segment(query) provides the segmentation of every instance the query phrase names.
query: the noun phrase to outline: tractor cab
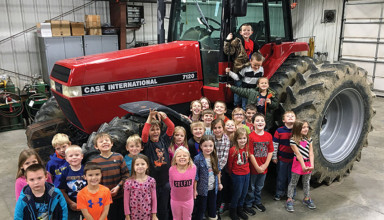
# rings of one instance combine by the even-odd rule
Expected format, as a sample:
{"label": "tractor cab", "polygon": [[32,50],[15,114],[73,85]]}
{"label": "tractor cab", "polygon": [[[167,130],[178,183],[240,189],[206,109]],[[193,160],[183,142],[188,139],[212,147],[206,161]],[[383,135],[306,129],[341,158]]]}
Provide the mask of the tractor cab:
{"label": "tractor cab", "polygon": [[[247,23],[251,25],[253,29],[253,33],[250,38],[261,47],[265,45],[274,42],[292,42],[292,33],[290,9],[288,0],[247,0],[174,0],[172,3],[168,37],[168,42],[179,40],[198,41],[200,45],[200,51],[204,83],[204,94],[208,96],[218,89],[224,91],[226,79],[224,70],[228,65],[228,56],[223,53],[223,48],[224,40],[229,33],[233,33],[235,37],[240,37],[239,33],[239,29],[242,24]],[[217,93],[211,97],[214,100],[218,99],[225,100],[229,100],[220,93],[218,98]],[[266,57],[270,54],[270,50],[261,53]],[[221,87],[220,83],[224,84]]]}

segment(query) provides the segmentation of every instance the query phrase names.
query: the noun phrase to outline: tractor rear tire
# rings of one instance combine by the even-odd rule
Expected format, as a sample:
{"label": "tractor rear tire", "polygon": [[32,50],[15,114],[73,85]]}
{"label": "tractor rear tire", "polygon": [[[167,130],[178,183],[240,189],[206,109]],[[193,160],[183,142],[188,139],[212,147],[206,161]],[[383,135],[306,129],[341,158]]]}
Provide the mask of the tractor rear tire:
{"label": "tractor rear tire", "polygon": [[372,129],[371,120],[375,113],[372,107],[372,101],[375,95],[371,91],[372,83],[367,80],[367,72],[351,63],[338,63],[330,64],[328,63],[317,65],[315,61],[307,57],[305,58],[294,58],[289,61],[297,62],[290,67],[284,66],[277,72],[282,72],[271,78],[271,87],[279,92],[279,98],[282,103],[283,110],[292,110],[296,113],[297,119],[308,121],[311,127],[315,160],[315,168],[312,175],[318,183],[322,183],[331,184],[335,179],[340,180],[351,171],[355,160],[360,160],[362,148],[368,145],[367,136]]}
{"label": "tractor rear tire", "polygon": [[113,143],[112,151],[125,155],[127,154],[126,145],[126,141],[128,137],[134,134],[141,134],[142,129],[145,123],[146,119],[140,117],[134,116],[126,116],[121,118],[117,117],[113,118],[109,123],[105,123],[100,126],[97,132],[93,132],[89,137],[87,142],[83,144],[82,148],[84,155],[84,162],[89,161],[96,156],[99,152],[95,149],[93,141],[96,134],[104,132],[109,134],[111,136]]}

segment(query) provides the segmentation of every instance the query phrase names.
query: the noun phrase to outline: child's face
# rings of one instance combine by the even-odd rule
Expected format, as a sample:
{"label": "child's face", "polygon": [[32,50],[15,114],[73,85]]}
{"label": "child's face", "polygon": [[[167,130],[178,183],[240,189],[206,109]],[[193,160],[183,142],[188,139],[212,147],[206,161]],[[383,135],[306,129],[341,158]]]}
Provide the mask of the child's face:
{"label": "child's face", "polygon": [[308,122],[307,124],[306,121],[303,125],[301,132],[302,135],[306,136],[308,134],[309,128]]}
{"label": "child's face", "polygon": [[161,131],[159,126],[157,125],[152,125],[149,131],[149,136],[151,141],[154,142],[158,142],[159,140],[160,135]]}
{"label": "child's face", "polygon": [[26,177],[27,184],[31,187],[32,191],[39,192],[41,192],[45,190],[45,183],[47,179],[47,175],[45,174],[43,169],[39,169],[41,170],[33,171],[28,171]]}
{"label": "child's face", "polygon": [[97,144],[95,148],[99,150],[101,152],[102,152],[106,153],[111,152],[112,147],[113,145],[109,137],[105,136],[106,137],[101,137],[97,139]]}
{"label": "child's face", "polygon": [[262,78],[264,79],[260,79],[258,83],[258,87],[262,90],[267,90],[269,88],[269,84],[268,79]]}
{"label": "child's face", "polygon": [[65,156],[65,152],[66,148],[70,145],[66,143],[67,144],[63,144],[54,146],[55,151],[62,157],[64,158]]}
{"label": "child's face", "polygon": [[77,150],[69,150],[68,152],[67,150],[66,156],[66,158],[65,156],[67,162],[72,166],[77,166],[81,165],[81,162],[83,158],[83,156],[82,152],[81,152]]}
{"label": "child's face", "polygon": [[101,180],[102,176],[101,171],[100,169],[95,169],[97,170],[88,170],[86,173],[84,177],[88,184],[89,185],[94,186],[98,186]]}
{"label": "child's face", "polygon": [[260,116],[256,116],[254,122],[254,124],[255,130],[260,131],[264,130],[266,124],[265,123],[264,117]]}
{"label": "child's face", "polygon": [[202,110],[202,105],[198,102],[194,102],[192,105],[191,109],[190,109],[192,113],[192,114],[196,115],[201,114]]}
{"label": "child's face", "polygon": [[144,159],[138,158],[137,160],[136,158],[134,165],[134,169],[137,175],[138,174],[145,174],[147,169],[148,169],[148,165]]}
{"label": "child's face", "polygon": [[188,154],[187,153],[183,151],[179,151],[175,157],[176,163],[177,165],[184,166],[188,164],[190,159]]}
{"label": "child's face", "polygon": [[214,147],[214,143],[210,140],[203,142],[200,146],[202,151],[205,156],[206,156],[210,155],[213,151]]}
{"label": "child's face", "polygon": [[197,138],[201,138],[204,134],[204,132],[205,132],[203,127],[197,126],[193,128],[192,131],[193,136]]}
{"label": "child's face", "polygon": [[183,144],[184,144],[185,136],[184,132],[180,131],[178,131],[174,133],[174,140],[175,144],[177,144],[179,146]]}
{"label": "child's face", "polygon": [[296,118],[295,114],[291,113],[286,113],[288,114],[285,114],[283,118],[283,122],[286,123],[293,124],[295,122]]}
{"label": "child's face", "polygon": [[252,27],[250,26],[242,26],[241,30],[240,31],[240,35],[245,39],[249,39],[249,37],[253,34]]}
{"label": "child's face", "polygon": [[35,155],[32,155],[28,157],[23,164],[21,168],[22,169],[25,171],[29,166],[33,164],[37,164],[38,162],[38,161]]}
{"label": "child's face", "polygon": [[233,117],[233,121],[234,120],[236,124],[238,124],[244,121],[244,115],[243,113],[239,111],[239,112],[234,113]]}
{"label": "child's face", "polygon": [[256,110],[253,110],[249,109],[245,112],[246,118],[246,120],[250,122],[252,121],[252,117],[256,114]]}
{"label": "child's face", "polygon": [[225,130],[228,132],[235,132],[236,128],[234,122],[232,121],[227,121],[227,123],[225,125]]}
{"label": "child's face", "polygon": [[129,142],[126,146],[127,151],[128,151],[131,156],[135,156],[139,154],[141,152],[142,148],[141,143],[137,142],[138,143],[133,142]]}
{"label": "child's face", "polygon": [[241,149],[244,148],[247,142],[247,137],[246,135],[242,135],[238,137],[237,141],[238,145]]}
{"label": "child's face", "polygon": [[200,101],[202,105],[202,110],[208,109],[209,108],[209,104],[207,100],[205,99],[204,99],[200,100]]}
{"label": "child's face", "polygon": [[253,59],[249,62],[251,63],[251,67],[254,71],[258,71],[259,69],[262,65],[262,61],[258,61],[255,59]]}
{"label": "child's face", "polygon": [[213,115],[211,114],[207,114],[203,115],[203,122],[206,124],[211,124],[213,120]]}
{"label": "child's face", "polygon": [[214,112],[218,115],[222,115],[226,113],[226,106],[222,103],[216,103],[214,107]]}
{"label": "child's face", "polygon": [[216,138],[221,138],[223,136],[224,130],[222,123],[217,123],[213,128],[213,134],[214,134]]}

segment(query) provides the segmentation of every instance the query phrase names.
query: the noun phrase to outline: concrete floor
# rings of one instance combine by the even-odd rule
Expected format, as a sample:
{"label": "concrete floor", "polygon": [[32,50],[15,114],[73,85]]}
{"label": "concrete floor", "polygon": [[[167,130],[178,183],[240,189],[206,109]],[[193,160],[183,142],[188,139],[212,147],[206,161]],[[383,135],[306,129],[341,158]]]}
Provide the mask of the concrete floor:
{"label": "concrete floor", "polygon": [[[354,168],[351,174],[340,182],[336,182],[329,186],[323,185],[311,189],[311,196],[317,206],[317,210],[310,210],[303,206],[300,201],[303,197],[302,190],[298,188],[297,200],[294,213],[288,213],[284,207],[284,201],[273,201],[273,192],[263,191],[262,200],[267,209],[264,213],[259,213],[249,219],[384,219],[384,146],[382,146],[384,129],[384,98],[376,98],[374,101],[374,107],[377,113],[373,121],[374,129],[369,136],[369,147],[363,150],[361,162],[355,162]],[[2,157],[0,157],[0,175],[2,176],[0,180],[0,219],[13,219],[13,216],[15,204],[14,185],[17,168],[17,162],[19,153],[22,149],[27,148],[26,141],[25,130],[16,130],[7,132],[0,133],[0,152],[2,152]],[[229,219],[227,213],[224,213],[223,219]]]}

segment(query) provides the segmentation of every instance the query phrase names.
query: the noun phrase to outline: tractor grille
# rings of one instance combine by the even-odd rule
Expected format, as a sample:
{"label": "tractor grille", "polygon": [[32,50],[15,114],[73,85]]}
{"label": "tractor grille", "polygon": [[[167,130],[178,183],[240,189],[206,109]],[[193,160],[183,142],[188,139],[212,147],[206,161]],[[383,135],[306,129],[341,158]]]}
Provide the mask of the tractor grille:
{"label": "tractor grille", "polygon": [[68,79],[70,75],[71,69],[55,64],[52,70],[51,75],[51,76],[64,82],[68,82]]}
{"label": "tractor grille", "polygon": [[71,122],[78,127],[78,128],[83,129],[83,127],[80,122],[75,113],[70,103],[67,99],[63,98],[59,95],[57,95],[54,93],[53,93],[56,99],[64,114],[70,122]]}

